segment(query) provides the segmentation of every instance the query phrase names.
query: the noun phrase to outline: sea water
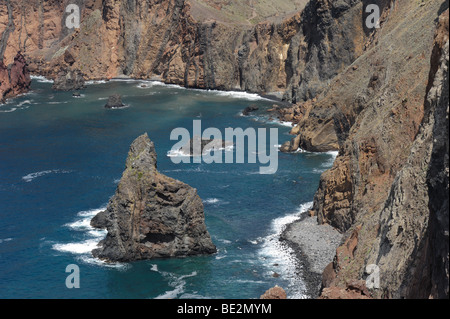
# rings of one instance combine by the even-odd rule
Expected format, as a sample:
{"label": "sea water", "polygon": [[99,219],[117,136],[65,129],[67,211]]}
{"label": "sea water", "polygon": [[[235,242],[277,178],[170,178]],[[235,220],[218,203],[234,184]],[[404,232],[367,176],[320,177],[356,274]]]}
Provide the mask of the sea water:
{"label": "sea water", "polygon": [[[280,123],[271,119],[266,111],[275,103],[249,93],[191,90],[161,83],[130,80],[91,82],[78,98],[73,97],[71,92],[53,92],[50,81],[38,77],[33,79],[31,92],[11,100],[0,106],[0,298],[256,298],[277,284],[286,290],[289,298],[309,298],[303,279],[304,274],[289,248],[278,239],[287,224],[295,220],[310,207],[322,172],[331,166],[336,154],[299,152],[294,154],[279,153],[278,173],[271,175],[259,175],[259,164],[174,164],[167,155],[176,141],[170,141],[171,130],[180,127],[190,129],[194,120],[201,119],[203,127],[215,127],[224,132],[225,128],[278,128],[280,145],[291,138],[289,123]],[[91,252],[107,232],[90,227],[90,219],[104,209],[115,190],[123,172],[129,147],[133,140],[146,132],[155,143],[158,159],[158,169],[161,173],[180,180],[196,188],[204,204],[206,225],[218,250],[215,255],[173,259],[108,264],[92,257]],[[80,273],[80,289],[66,288],[66,267],[71,264],[79,265]],[[108,95],[121,94],[125,109],[104,109]],[[247,118],[240,113],[251,104],[257,104],[260,110]]]}

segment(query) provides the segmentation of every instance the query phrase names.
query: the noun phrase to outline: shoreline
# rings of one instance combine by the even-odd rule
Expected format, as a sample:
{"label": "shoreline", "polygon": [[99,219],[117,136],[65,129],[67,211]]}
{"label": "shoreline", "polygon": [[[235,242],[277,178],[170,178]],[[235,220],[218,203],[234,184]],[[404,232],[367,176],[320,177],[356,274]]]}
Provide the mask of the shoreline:
{"label": "shoreline", "polygon": [[320,226],[317,221],[317,217],[310,217],[307,213],[303,213],[298,220],[286,225],[285,229],[281,234],[279,240],[284,243],[294,251],[294,256],[297,261],[302,274],[303,279],[306,285],[308,295],[313,299],[319,297],[322,281],[322,274],[326,266],[332,262],[336,253],[336,250],[340,245],[344,236],[331,226],[326,224]]}
{"label": "shoreline", "polygon": [[[299,277],[304,281],[307,293],[310,298],[314,298],[318,297],[322,280],[322,273],[324,268],[333,260],[335,253],[335,249],[339,246],[342,236],[329,225],[318,225],[316,217],[310,218],[306,211],[301,214],[299,219],[286,225],[284,230],[279,235],[279,241],[292,249],[292,255],[295,260],[294,266],[300,269]],[[180,85],[167,83],[154,79],[142,79],[126,77],[116,77],[109,79],[103,79],[87,80],[85,85],[93,85],[105,83],[112,81],[149,82],[154,82],[159,84],[177,87],[190,90],[198,90],[208,92],[230,92],[254,94],[263,99],[269,100],[280,105],[282,107],[288,107],[294,104],[284,101],[276,95],[233,90],[220,90],[189,87],[185,87]],[[322,229],[331,234],[331,247],[325,247],[324,243],[318,240],[324,237]],[[32,74],[32,80],[36,80],[42,83],[49,83],[54,81],[44,76]],[[327,254],[314,254],[315,250],[321,252],[328,250]],[[307,241],[315,241],[309,248]],[[304,233],[299,235],[299,231]]]}
{"label": "shoreline", "polygon": [[[92,85],[106,83],[112,81],[119,81],[154,82],[170,86],[174,86],[190,90],[199,90],[207,92],[222,92],[254,94],[259,96],[262,99],[270,100],[278,104],[282,107],[289,107],[295,104],[285,101],[281,98],[277,92],[273,93],[263,93],[251,92],[243,90],[229,90],[211,89],[196,87],[187,87],[182,85],[170,83],[166,83],[160,80],[156,79],[133,78],[125,76],[118,76],[108,79],[91,79],[85,80],[85,85]],[[41,80],[41,83],[53,83],[54,80],[43,75],[37,74],[31,74],[31,80]]]}

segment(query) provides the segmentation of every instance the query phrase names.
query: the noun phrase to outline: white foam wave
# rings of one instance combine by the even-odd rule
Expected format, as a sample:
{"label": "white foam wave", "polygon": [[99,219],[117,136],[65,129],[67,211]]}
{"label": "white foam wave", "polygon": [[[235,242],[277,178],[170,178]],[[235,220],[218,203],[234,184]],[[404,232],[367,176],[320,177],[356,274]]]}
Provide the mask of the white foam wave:
{"label": "white foam wave", "polygon": [[320,166],[326,168],[331,168],[334,164],[335,161],[337,157],[339,152],[337,151],[330,151],[325,153],[331,156],[332,157]]}
{"label": "white foam wave", "polygon": [[268,123],[271,123],[283,126],[292,128],[294,124],[293,122],[283,121],[277,120],[273,120]]}
{"label": "white foam wave", "polygon": [[99,213],[105,210],[106,208],[107,207],[102,207],[102,208],[85,211],[80,212],[76,215],[79,217],[84,217],[76,220],[73,222],[63,225],[74,230],[79,231],[89,231],[92,236],[96,236],[97,237],[105,235],[103,234],[98,234],[99,230],[95,229],[90,225],[91,219]]}
{"label": "white foam wave", "polygon": [[121,269],[127,268],[130,265],[122,263],[107,263],[99,259],[93,257],[91,251],[99,247],[99,242],[106,237],[107,231],[105,230],[93,228],[90,224],[91,219],[99,213],[105,210],[106,206],[103,207],[86,211],[82,211],[77,214],[77,219],[70,223],[65,224],[64,226],[74,231],[81,232],[83,236],[83,240],[67,243],[54,243],[51,248],[60,252],[74,254],[83,262],[90,264]]}
{"label": "white foam wave", "polygon": [[167,152],[167,156],[170,157],[191,157],[189,156],[191,155],[187,154],[180,149],[178,150],[169,150],[171,151]]}
{"label": "white foam wave", "polygon": [[47,102],[47,104],[54,105],[62,104],[66,104],[69,102],[67,101],[54,101],[50,102]]}
{"label": "white foam wave", "polygon": [[[11,107],[10,109],[0,110],[0,113],[10,113],[20,109],[28,109],[33,103],[34,105],[34,100],[26,100],[22,101],[15,105],[14,102],[14,100],[11,101],[13,102],[6,103],[7,106],[11,105]],[[0,107],[3,106],[5,105],[0,105]]]}
{"label": "white foam wave", "polygon": [[9,113],[13,112],[17,110],[17,108],[13,108],[15,107],[12,108],[8,110],[0,110],[0,113]]}
{"label": "white foam wave", "polygon": [[151,268],[151,270],[155,272],[159,272],[158,267],[156,264],[153,264]]}
{"label": "white foam wave", "polygon": [[88,85],[93,85],[104,84],[108,82],[109,81],[103,80],[89,80],[91,81],[86,81],[85,84]]}
{"label": "white foam wave", "polygon": [[11,241],[14,239],[12,238],[6,238],[4,239],[0,239],[0,244]]}
{"label": "white foam wave", "polygon": [[77,257],[81,262],[92,265],[104,267],[117,269],[120,270],[126,270],[130,268],[131,266],[130,264],[122,263],[107,263],[99,259],[95,258],[90,254],[82,254]]}
{"label": "white foam wave", "polygon": [[53,83],[53,80],[45,78],[44,76],[40,76],[32,75],[31,78],[33,80],[35,80],[40,83]]}
{"label": "white foam wave", "polygon": [[[304,283],[297,273],[295,256],[293,250],[280,240],[280,236],[289,224],[297,220],[312,207],[313,203],[308,201],[308,203],[302,204],[296,212],[292,214],[280,217],[272,221],[271,230],[271,234],[262,240],[262,247],[258,253],[269,265],[278,264],[277,271],[279,273],[290,282],[288,288],[290,290],[289,297],[295,299],[302,299],[307,297],[305,294],[306,288]],[[270,268],[267,274],[269,276],[273,275],[273,270]]]}
{"label": "white foam wave", "polygon": [[94,238],[96,239],[91,239],[81,242],[70,243],[62,244],[54,244],[52,247],[53,249],[61,252],[65,252],[75,254],[85,254],[89,253],[94,249],[98,248],[98,242],[99,242],[98,238]]}
{"label": "white foam wave", "polygon": [[163,293],[156,297],[155,299],[174,299],[176,298],[185,292],[185,288],[186,282],[184,279],[191,277],[197,276],[197,272],[195,271],[190,274],[186,275],[178,276],[176,274],[167,272],[160,272],[165,278],[169,279],[169,286],[175,288],[172,290],[170,290]]}
{"label": "white foam wave", "polygon": [[56,169],[57,170],[48,170],[37,172],[31,173],[22,177],[22,179],[26,182],[31,182],[35,179],[42,176],[50,174],[63,174],[70,173],[73,171],[69,171]]}
{"label": "white foam wave", "polygon": [[[219,147],[215,144],[211,147],[206,147],[203,149],[202,156],[207,155],[208,155],[212,152],[223,152],[223,151],[227,152],[234,151],[235,147],[232,143],[226,141],[224,147]],[[190,153],[190,149],[186,149],[186,151],[183,147],[177,150],[171,150],[167,152],[167,156],[170,157],[197,157],[195,156],[191,156]]]}
{"label": "white foam wave", "polygon": [[[275,125],[292,128],[294,126],[294,122],[282,121],[278,119],[270,118],[266,116],[254,115],[249,115],[245,117],[247,117],[252,119],[257,122],[260,122],[268,124]],[[241,111],[241,113],[239,113],[239,116],[244,116]]]}
{"label": "white foam wave", "polygon": [[207,199],[203,201],[206,204],[216,204],[220,202],[220,200],[216,198],[209,198],[211,199]]}
{"label": "white foam wave", "polygon": [[238,99],[243,99],[251,101],[265,100],[267,101],[268,99],[254,93],[243,92],[239,91],[225,91],[209,90],[206,92],[212,93],[216,95],[226,97]]}
{"label": "white foam wave", "polygon": [[26,100],[24,101],[23,101],[18,104],[17,103],[17,107],[21,107],[28,104],[28,105],[32,104],[32,101],[30,100]]}

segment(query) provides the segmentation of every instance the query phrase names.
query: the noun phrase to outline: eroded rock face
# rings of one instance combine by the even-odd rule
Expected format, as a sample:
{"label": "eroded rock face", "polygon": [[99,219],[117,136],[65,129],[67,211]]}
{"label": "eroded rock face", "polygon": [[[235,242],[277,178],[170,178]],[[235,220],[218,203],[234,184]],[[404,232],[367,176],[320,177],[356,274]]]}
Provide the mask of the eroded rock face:
{"label": "eroded rock face", "polygon": [[[409,57],[423,63],[413,63],[418,72],[413,84],[402,87],[405,77],[412,67],[404,69],[397,79],[385,71],[383,76],[370,76],[370,86],[376,77],[408,91],[408,97],[403,99],[396,97],[396,93],[382,83],[375,93],[383,95],[395,104],[386,104],[383,99],[377,100],[377,109],[367,108],[357,116],[333,168],[322,176],[314,207],[318,212],[320,221],[331,224],[346,233],[347,241],[337,249],[335,258],[324,274],[322,298],[339,297],[341,293],[346,296],[347,284],[352,281],[367,278],[366,267],[374,264],[378,267],[380,286],[369,291],[374,298],[448,298],[449,265],[448,230],[448,71],[449,60],[448,13],[445,6],[433,2],[434,10],[428,12],[426,8],[415,8],[421,12],[421,24],[436,19],[436,12],[441,13],[437,30],[413,34],[431,43],[418,50],[408,51]],[[410,52],[420,52],[425,50],[428,58],[424,60],[421,55],[414,56]],[[409,32],[414,30],[407,24],[403,26],[396,24],[397,28],[409,27]],[[348,72],[358,72],[352,68]],[[384,131],[378,130],[383,125]]]}
{"label": "eroded rock face", "polygon": [[153,142],[145,134],[136,139],[131,146],[126,163],[126,168],[117,188],[116,193],[110,201],[106,211],[100,213],[91,220],[92,227],[107,229],[108,233],[105,239],[100,243],[101,247],[92,252],[94,256],[107,261],[120,261],[124,262],[147,259],[160,258],[180,257],[215,253],[216,249],[206,228],[204,219],[203,204],[195,189],[186,184],[161,174],[157,170],[156,154]]}
{"label": "eroded rock face", "polygon": [[[224,13],[221,7],[207,9],[206,18],[201,18],[206,0],[176,0],[164,1],[154,0],[133,2],[122,0],[77,0],[82,15],[80,28],[70,30],[65,27],[65,2],[52,0],[22,3],[7,0],[8,6],[0,2],[0,30],[11,24],[9,40],[5,52],[6,61],[10,61],[17,50],[22,49],[30,60],[30,71],[55,79],[61,70],[65,72],[79,70],[90,80],[109,78],[125,75],[134,78],[151,79],[196,88],[230,90],[241,90],[285,96],[286,100],[296,102],[303,101],[321,92],[330,80],[356,58],[361,51],[363,39],[367,37],[357,21],[351,20],[363,10],[360,1],[347,0],[339,1],[318,0],[304,1],[297,11],[284,0],[275,3],[284,3],[287,10],[276,18],[258,17],[259,23],[223,21]],[[224,0],[224,5],[233,6],[234,2]],[[265,6],[256,2],[254,6]],[[9,11],[11,19],[7,19]]]}
{"label": "eroded rock face", "polygon": [[58,91],[65,91],[80,90],[85,88],[85,84],[84,75],[78,70],[71,70],[67,72],[61,71],[56,77],[53,84],[52,89]]}
{"label": "eroded rock face", "polygon": [[23,55],[19,52],[15,57],[13,63],[7,67],[0,59],[0,103],[2,103],[7,99],[26,92],[29,90],[31,84],[31,80],[26,61]]}

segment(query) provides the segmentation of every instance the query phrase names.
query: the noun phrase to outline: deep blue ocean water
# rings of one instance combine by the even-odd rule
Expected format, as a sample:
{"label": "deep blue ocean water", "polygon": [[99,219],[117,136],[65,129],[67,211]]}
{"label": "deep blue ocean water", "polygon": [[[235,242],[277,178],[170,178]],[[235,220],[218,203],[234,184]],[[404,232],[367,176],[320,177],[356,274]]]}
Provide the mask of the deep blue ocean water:
{"label": "deep blue ocean water", "polygon": [[[275,175],[258,175],[260,164],[174,164],[167,155],[176,141],[170,141],[170,133],[176,126],[192,130],[193,120],[202,119],[202,128],[215,127],[224,132],[226,128],[278,128],[280,144],[290,139],[288,126],[270,120],[265,111],[275,103],[251,94],[225,92],[190,90],[154,82],[130,81],[114,81],[90,84],[80,98],[74,98],[70,92],[52,92],[50,82],[34,77],[31,92],[0,106],[0,298],[257,298],[275,284],[285,288],[290,298],[308,298],[301,272],[289,249],[279,242],[278,237],[284,226],[295,219],[310,206],[322,172],[331,166],[335,155],[307,153],[279,154],[279,168]],[[106,264],[93,258],[90,252],[106,233],[91,228],[88,223],[94,215],[105,208],[121,177],[130,145],[134,139],[146,132],[155,143],[158,156],[158,170],[162,173],[185,182],[196,188],[204,203],[206,224],[218,251],[216,255],[177,259],[144,261],[125,264]],[[66,267],[71,263],[80,267],[80,289],[66,288]],[[103,107],[108,96],[115,93],[121,94],[127,109],[108,110]],[[261,108],[255,115],[243,118],[241,111],[251,104],[256,104]],[[274,271],[281,276],[274,278]]]}

